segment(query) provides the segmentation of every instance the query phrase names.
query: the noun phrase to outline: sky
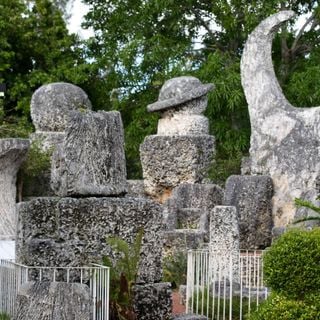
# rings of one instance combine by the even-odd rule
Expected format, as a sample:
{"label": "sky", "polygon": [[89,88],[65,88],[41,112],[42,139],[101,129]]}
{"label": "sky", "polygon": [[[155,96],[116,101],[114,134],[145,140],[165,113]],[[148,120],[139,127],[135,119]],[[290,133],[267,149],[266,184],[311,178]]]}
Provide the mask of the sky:
{"label": "sky", "polygon": [[93,35],[93,31],[91,30],[85,30],[81,28],[81,24],[83,19],[83,16],[87,13],[88,9],[89,8],[80,1],[82,0],[74,0],[73,7],[72,5],[71,12],[71,16],[68,24],[68,28],[71,33],[78,33],[81,38],[86,39]]}

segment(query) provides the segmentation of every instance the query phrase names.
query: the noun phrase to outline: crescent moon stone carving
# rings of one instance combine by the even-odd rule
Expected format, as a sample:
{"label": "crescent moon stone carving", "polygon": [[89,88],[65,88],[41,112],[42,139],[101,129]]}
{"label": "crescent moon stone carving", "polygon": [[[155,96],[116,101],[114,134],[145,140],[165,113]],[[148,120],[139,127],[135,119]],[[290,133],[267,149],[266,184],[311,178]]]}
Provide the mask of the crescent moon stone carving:
{"label": "crescent moon stone carving", "polygon": [[274,72],[271,53],[273,37],[280,24],[296,15],[293,11],[282,11],[269,17],[260,23],[256,29],[249,36],[244,49],[241,62],[241,74],[242,84],[248,104],[251,124],[251,133],[249,166],[251,174],[256,175],[262,174],[271,176],[274,186],[273,209],[273,218],[275,227],[282,227],[291,222],[295,217],[306,214],[303,210],[298,212],[294,204],[294,198],[298,197],[314,201],[319,192],[320,168],[320,107],[306,108],[296,108],[289,103],[283,93]]}

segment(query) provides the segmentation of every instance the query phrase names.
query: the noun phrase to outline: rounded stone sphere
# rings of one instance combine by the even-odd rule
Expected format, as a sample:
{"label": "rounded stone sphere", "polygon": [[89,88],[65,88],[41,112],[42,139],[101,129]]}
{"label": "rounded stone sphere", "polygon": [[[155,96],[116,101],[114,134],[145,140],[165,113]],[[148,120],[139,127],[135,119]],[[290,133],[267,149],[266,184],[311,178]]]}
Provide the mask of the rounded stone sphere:
{"label": "rounded stone sphere", "polygon": [[31,100],[31,117],[34,125],[37,131],[46,132],[50,131],[59,132],[64,132],[68,115],[71,110],[91,110],[92,106],[87,94],[78,86],[68,83],[58,82],[60,83],[53,83],[41,86],[34,93]]}

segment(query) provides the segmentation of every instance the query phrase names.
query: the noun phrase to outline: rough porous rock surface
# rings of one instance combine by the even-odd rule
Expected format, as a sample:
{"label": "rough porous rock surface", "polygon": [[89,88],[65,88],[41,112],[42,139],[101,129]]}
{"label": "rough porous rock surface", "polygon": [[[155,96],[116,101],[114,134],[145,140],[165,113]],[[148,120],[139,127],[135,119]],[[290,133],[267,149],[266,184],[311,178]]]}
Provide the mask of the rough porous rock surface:
{"label": "rough porous rock surface", "polygon": [[89,291],[89,287],[83,284],[75,283],[54,282],[44,281],[42,282],[30,282],[26,283],[21,286],[16,299],[16,308],[14,320],[69,320],[73,319],[82,320],[91,320],[91,301]]}
{"label": "rough porous rock surface", "polygon": [[205,246],[205,242],[208,242],[207,236],[208,232],[196,229],[174,229],[176,230],[164,231],[164,240],[163,251],[164,255],[171,255],[177,252],[184,252],[193,249],[193,250],[201,248]]}
{"label": "rough porous rock surface", "polygon": [[137,319],[142,320],[164,320],[171,319],[172,308],[171,289],[171,283],[164,282],[162,283],[157,283],[140,285],[136,285],[133,287],[134,295],[134,309],[137,315]]}
{"label": "rough porous rock surface", "polygon": [[213,184],[195,184],[183,183],[175,188],[172,193],[171,197],[168,201],[168,206],[175,206],[179,208],[196,208],[206,210],[210,210],[214,208],[214,206],[222,204],[224,192],[222,188],[217,185]]}
{"label": "rough porous rock surface", "polygon": [[182,183],[197,183],[201,182],[210,164],[214,154],[214,137],[209,135],[195,136],[162,136],[152,135],[145,138],[144,142],[140,146],[140,155],[146,192],[161,202],[165,201],[171,194],[173,188]]}
{"label": "rough porous rock surface", "polygon": [[264,249],[271,245],[273,221],[272,218],[272,202],[273,190],[272,179],[268,176],[231,176],[226,180],[224,205],[236,207],[239,218],[240,244],[240,249]]}
{"label": "rough porous rock surface", "polygon": [[145,193],[143,180],[127,180],[127,185],[128,191],[126,195],[128,197],[136,197],[140,198],[140,197],[144,198],[148,196]]}
{"label": "rough porous rock surface", "polygon": [[[237,210],[235,206],[216,206],[210,213],[210,241],[209,246],[210,254],[215,261],[219,262],[217,273],[224,277],[229,278],[230,274],[230,263],[232,260],[233,277],[232,281],[239,282],[239,248],[240,250],[239,241],[240,238],[239,233],[239,226]],[[213,258],[217,255],[217,259]]]}
{"label": "rough porous rock surface", "polygon": [[23,139],[0,139],[0,238],[4,240],[13,240],[15,236],[16,218],[16,185],[17,173],[23,161],[25,160],[30,143],[29,140]]}
{"label": "rough porous rock surface", "polygon": [[199,115],[193,115],[187,114],[175,113],[171,116],[163,118],[158,121],[157,135],[169,136],[180,135],[203,135],[209,133],[209,120],[205,116]]}
{"label": "rough porous rock surface", "polygon": [[60,196],[95,196],[123,195],[126,191],[126,167],[124,151],[124,138],[123,127],[121,117],[119,112],[106,112],[102,111],[98,112],[81,112],[73,111],[70,116],[66,130],[64,142],[55,151],[52,158],[51,185],[56,194]]}
{"label": "rough porous rock surface", "polygon": [[276,227],[284,226],[291,222],[295,215],[297,210],[293,202],[296,197],[312,200],[316,199],[316,182],[320,174],[320,107],[308,108],[295,108],[286,99],[276,78],[273,67],[271,54],[273,37],[280,24],[294,16],[294,11],[282,11],[264,20],[252,33],[247,40],[241,62],[241,72],[242,82],[249,108],[251,127],[250,170],[252,174],[270,175],[274,185],[273,210],[274,223]]}
{"label": "rough porous rock surface", "polygon": [[37,131],[64,131],[69,111],[74,110],[90,110],[92,107],[87,95],[81,88],[69,83],[64,83],[53,83],[41,86],[40,88],[36,90],[32,96],[31,103],[31,117],[34,125]]}
{"label": "rough porous rock surface", "polygon": [[104,255],[113,256],[113,252],[106,242],[106,237],[118,236],[129,242],[133,242],[138,231],[143,227],[144,233],[140,257],[140,262],[138,278],[137,282],[153,282],[160,281],[162,276],[161,267],[161,258],[163,241],[162,226],[162,214],[160,205],[150,200],[131,198],[38,198],[28,202],[20,203],[18,207],[19,216],[16,246],[17,261],[26,265],[45,266],[82,266],[95,262],[99,263]]}
{"label": "rough porous rock surface", "polygon": [[232,206],[217,206],[210,212],[210,251],[223,251],[227,252],[234,251],[239,251],[239,229],[238,216],[236,207]]}

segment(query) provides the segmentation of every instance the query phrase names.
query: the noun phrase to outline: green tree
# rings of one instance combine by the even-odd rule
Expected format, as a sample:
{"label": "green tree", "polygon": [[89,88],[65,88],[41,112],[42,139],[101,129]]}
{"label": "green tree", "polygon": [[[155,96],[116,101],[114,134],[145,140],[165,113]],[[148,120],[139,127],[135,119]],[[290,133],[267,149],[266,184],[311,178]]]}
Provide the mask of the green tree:
{"label": "green tree", "polygon": [[[250,127],[246,101],[241,87],[239,65],[243,46],[248,35],[260,21],[278,10],[288,8],[295,10],[299,16],[306,13],[310,14],[307,25],[303,26],[301,32],[295,33],[293,22],[282,28],[275,40],[274,49],[275,68],[281,83],[292,103],[299,104],[308,99],[296,89],[308,87],[308,91],[313,93],[306,106],[320,102],[319,90],[310,79],[307,84],[301,83],[304,76],[311,70],[318,80],[319,50],[317,29],[318,23],[318,1],[281,1],[277,0],[265,1],[221,0],[217,1],[205,0],[198,1],[190,0],[183,1],[163,0],[82,0],[89,5],[90,10],[86,17],[85,26],[94,28],[95,36],[88,42],[88,48],[102,74],[107,74],[106,89],[110,93],[111,104],[122,112],[127,138],[128,173],[132,176],[138,176],[138,147],[146,133],[155,132],[156,117],[147,114],[145,110],[147,104],[155,101],[162,83],[171,77],[186,74],[198,76],[203,82],[215,82],[216,88],[209,96],[209,104],[207,112],[211,125],[211,132],[217,137],[218,151],[218,162],[221,168],[228,166],[228,172],[239,170],[239,161],[242,155],[248,151],[250,132]],[[217,175],[223,175],[222,169]]]}
{"label": "green tree", "polygon": [[89,78],[96,78],[95,71],[87,62],[84,54],[83,45],[76,35],[69,35],[61,10],[55,3],[49,0],[0,0],[0,26],[1,30],[0,41],[2,49],[0,55],[0,82],[7,84],[7,89],[0,113],[0,136],[26,136],[32,129],[29,113],[30,98],[33,92],[40,86],[46,83],[60,81],[72,82],[86,89],[90,82]]}

